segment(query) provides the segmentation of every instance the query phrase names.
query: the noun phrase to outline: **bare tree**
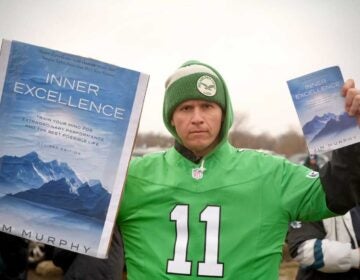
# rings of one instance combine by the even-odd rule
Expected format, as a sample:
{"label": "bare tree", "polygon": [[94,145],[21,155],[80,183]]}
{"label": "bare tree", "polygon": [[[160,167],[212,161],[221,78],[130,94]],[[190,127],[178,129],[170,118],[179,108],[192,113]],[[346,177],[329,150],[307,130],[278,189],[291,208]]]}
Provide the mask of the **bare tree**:
{"label": "bare tree", "polygon": [[140,147],[144,148],[153,147],[159,147],[166,148],[171,146],[174,142],[173,138],[169,136],[165,136],[160,134],[149,133],[145,133],[147,134],[138,134],[136,138],[135,145],[135,147]]}
{"label": "bare tree", "polygon": [[289,130],[289,131],[279,136],[277,140],[276,144],[273,150],[284,155],[288,157],[289,156],[298,153],[306,153],[307,151],[306,142],[304,137],[293,130]]}

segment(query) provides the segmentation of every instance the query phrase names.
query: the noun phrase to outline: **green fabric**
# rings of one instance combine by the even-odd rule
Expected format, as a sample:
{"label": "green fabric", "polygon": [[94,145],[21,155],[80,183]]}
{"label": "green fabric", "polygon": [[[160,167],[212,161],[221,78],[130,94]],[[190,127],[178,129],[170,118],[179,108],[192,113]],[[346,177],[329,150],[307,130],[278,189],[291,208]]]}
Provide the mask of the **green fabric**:
{"label": "green fabric", "polygon": [[[225,140],[233,121],[233,112],[231,103],[226,84],[220,73],[210,66],[198,61],[189,61],[180,67],[184,67],[195,64],[205,66],[213,71],[217,77],[214,76],[207,73],[196,73],[179,79],[169,86],[165,93],[163,105],[163,121],[168,130],[175,138],[179,143],[183,143],[178,136],[175,129],[171,124],[172,115],[177,105],[186,100],[193,99],[200,99],[215,102],[221,106],[225,115],[224,122],[221,131],[221,139]],[[217,94],[211,97],[201,94],[197,89],[197,80],[204,75],[211,76],[215,80],[217,87]]]}
{"label": "green fabric", "polygon": [[[190,99],[199,100],[203,100],[217,103],[225,111],[225,105],[224,90],[219,80],[215,77],[208,74],[201,73],[197,73],[178,79],[177,81],[170,85],[166,92],[166,97],[164,102],[165,122],[170,123],[171,121],[172,115],[177,106],[183,102]],[[201,93],[197,88],[197,82],[203,75],[210,76],[215,80],[217,88],[217,93],[213,96],[207,96]]]}
{"label": "green fabric", "polygon": [[[186,159],[174,149],[161,153],[150,155],[133,160],[130,166],[117,222],[124,240],[128,280],[149,279],[211,279],[211,277],[198,276],[198,263],[204,260],[207,223],[200,220],[202,212],[210,207],[217,207],[220,211],[218,241],[219,239],[217,262],[223,265],[223,279],[269,280],[278,279],[278,269],[281,261],[283,245],[289,222],[295,220],[318,220],[335,215],[326,208],[325,196],[319,178],[307,176],[311,171],[305,167],[295,165],[282,158],[250,150],[236,150],[228,142],[224,142],[211,154],[204,158],[204,166],[206,170],[202,179],[196,181],[192,176],[192,169],[200,166]],[[188,239],[186,260],[191,263],[191,275],[179,275],[167,273],[168,260],[173,260],[176,235],[176,223],[169,214],[180,205],[188,206],[188,216],[182,218],[188,222]]]}

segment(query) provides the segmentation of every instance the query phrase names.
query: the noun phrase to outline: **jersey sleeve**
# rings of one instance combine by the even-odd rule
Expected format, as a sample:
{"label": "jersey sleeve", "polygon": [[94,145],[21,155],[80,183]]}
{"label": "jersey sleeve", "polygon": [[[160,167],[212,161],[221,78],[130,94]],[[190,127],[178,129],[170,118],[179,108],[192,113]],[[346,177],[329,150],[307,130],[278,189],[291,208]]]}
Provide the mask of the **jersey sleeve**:
{"label": "jersey sleeve", "polygon": [[326,196],[321,181],[319,177],[319,173],[301,165],[297,165],[284,160],[282,164],[281,171],[282,172],[280,185],[276,186],[279,190],[280,198],[283,210],[287,213],[289,221],[293,221],[297,220],[302,221],[316,221],[336,215],[328,209],[326,201]]}
{"label": "jersey sleeve", "polygon": [[280,195],[283,207],[288,213],[291,220],[314,221],[345,213],[360,202],[360,142],[334,151],[331,160],[321,168],[319,173],[305,167],[289,163],[285,159],[282,169],[282,178],[280,186]]}

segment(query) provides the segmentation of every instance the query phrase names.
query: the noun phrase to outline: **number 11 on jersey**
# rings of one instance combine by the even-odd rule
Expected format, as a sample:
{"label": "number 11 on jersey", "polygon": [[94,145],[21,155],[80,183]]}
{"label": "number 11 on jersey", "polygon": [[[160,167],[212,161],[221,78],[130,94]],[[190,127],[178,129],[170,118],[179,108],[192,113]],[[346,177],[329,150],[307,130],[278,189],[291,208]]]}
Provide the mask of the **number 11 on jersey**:
{"label": "number 11 on jersey", "polygon": [[[223,277],[223,263],[219,263],[219,244],[220,222],[220,212],[221,208],[218,206],[206,206],[200,214],[200,221],[206,223],[204,257],[204,262],[198,262],[197,273],[198,276]],[[185,205],[179,204],[174,207],[170,214],[170,219],[176,223],[176,236],[174,254],[173,259],[167,261],[167,273],[187,275],[191,275],[192,261],[187,260],[187,256],[189,236],[189,212],[189,205]]]}

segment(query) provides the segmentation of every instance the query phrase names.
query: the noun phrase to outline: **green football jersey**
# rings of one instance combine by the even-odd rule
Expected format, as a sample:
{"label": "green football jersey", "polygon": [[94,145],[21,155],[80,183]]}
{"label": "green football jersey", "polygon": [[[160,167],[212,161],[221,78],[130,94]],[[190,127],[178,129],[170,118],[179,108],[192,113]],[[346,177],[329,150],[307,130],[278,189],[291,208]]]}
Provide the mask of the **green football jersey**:
{"label": "green football jersey", "polygon": [[130,167],[117,221],[124,240],[126,263],[129,280],[150,279],[204,279],[219,278],[232,280],[271,279],[278,279],[278,271],[282,256],[282,249],[289,222],[295,220],[318,220],[333,215],[326,206],[325,195],[317,173],[304,167],[293,164],[281,157],[276,157],[252,150],[237,150],[226,141],[198,165],[181,156],[175,149],[133,160]]}

